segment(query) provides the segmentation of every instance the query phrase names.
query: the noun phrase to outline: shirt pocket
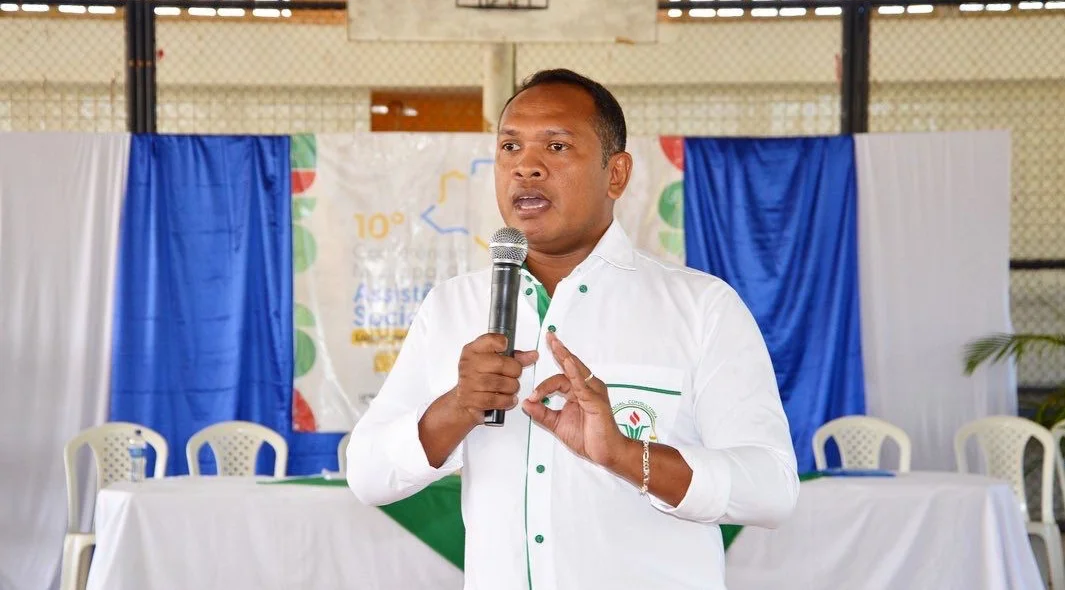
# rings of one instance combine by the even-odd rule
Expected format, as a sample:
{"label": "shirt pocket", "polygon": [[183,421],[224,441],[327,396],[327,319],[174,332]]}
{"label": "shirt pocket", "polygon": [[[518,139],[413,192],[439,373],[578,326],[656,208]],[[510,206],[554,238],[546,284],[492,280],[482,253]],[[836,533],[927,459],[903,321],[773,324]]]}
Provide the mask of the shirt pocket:
{"label": "shirt pocket", "polygon": [[686,387],[686,372],[680,369],[665,366],[630,364],[598,364],[594,369],[597,377],[607,385],[614,420],[621,432],[629,438],[642,441],[661,442],[667,440],[677,417]]}

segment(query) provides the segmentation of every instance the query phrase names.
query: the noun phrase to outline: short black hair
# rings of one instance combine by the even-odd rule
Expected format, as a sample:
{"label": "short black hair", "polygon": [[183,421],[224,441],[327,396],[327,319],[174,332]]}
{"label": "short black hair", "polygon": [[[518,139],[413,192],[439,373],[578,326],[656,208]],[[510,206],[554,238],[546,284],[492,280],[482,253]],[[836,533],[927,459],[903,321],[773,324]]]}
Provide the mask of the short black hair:
{"label": "short black hair", "polygon": [[525,79],[520,87],[505,104],[503,110],[519,95],[524,91],[537,86],[549,84],[562,84],[576,87],[581,89],[591,96],[596,108],[596,118],[593,125],[602,147],[604,168],[612,155],[625,151],[627,138],[627,129],[623,110],[614,95],[600,83],[568,69],[550,69],[539,71]]}

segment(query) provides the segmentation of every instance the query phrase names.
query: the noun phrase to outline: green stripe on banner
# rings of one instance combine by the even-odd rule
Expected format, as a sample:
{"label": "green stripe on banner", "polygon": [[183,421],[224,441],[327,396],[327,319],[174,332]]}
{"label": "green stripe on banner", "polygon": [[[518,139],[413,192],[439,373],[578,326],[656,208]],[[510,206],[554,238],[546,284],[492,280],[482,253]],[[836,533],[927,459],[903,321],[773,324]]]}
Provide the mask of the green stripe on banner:
{"label": "green stripe on banner", "polygon": [[465,531],[461,511],[461,478],[457,475],[451,475],[431,484],[421,491],[406,499],[379,507],[390,517],[460,569],[464,571],[464,557]]}
{"label": "green stripe on banner", "polygon": [[259,484],[266,485],[290,484],[301,485],[330,486],[337,486],[346,487],[347,483],[345,479],[328,479],[322,476],[313,476],[309,477],[296,477],[258,482]]}
{"label": "green stripe on banner", "polygon": [[[461,478],[457,475],[451,475],[431,484],[421,491],[405,499],[378,507],[387,515],[460,569],[464,569],[465,530],[461,512]],[[320,476],[296,477],[259,482],[268,485],[286,484],[326,486],[347,486],[346,479],[330,479]]]}
{"label": "green stripe on banner", "polygon": [[[721,531],[724,547],[726,551],[733,542],[743,528],[743,525],[732,525],[724,524],[719,527]],[[799,481],[802,482],[817,479],[824,476],[821,472],[799,473]]]}

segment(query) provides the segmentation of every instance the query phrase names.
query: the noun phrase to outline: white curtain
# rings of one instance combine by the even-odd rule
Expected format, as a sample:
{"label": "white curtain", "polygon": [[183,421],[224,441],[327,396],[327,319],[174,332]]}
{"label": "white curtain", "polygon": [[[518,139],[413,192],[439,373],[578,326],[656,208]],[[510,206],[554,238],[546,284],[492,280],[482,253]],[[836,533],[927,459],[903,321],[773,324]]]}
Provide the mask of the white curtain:
{"label": "white curtain", "polygon": [[859,192],[859,234],[862,340],[868,413],[895,423],[908,433],[914,445],[913,466],[915,470],[956,469],[951,442],[955,431],[966,422],[989,415],[1016,413],[1016,387],[1013,367],[1006,363],[985,368],[970,377],[963,375],[963,348],[968,341],[995,332],[1010,332],[1009,287],[1010,138],[1007,132],[968,132],[961,133],[857,135],[856,140]]}
{"label": "white curtain", "polygon": [[[56,585],[67,516],[62,452],[65,442],[83,428],[103,422],[107,414],[111,351],[112,301],[120,211],[125,189],[130,137],[126,134],[76,134],[0,133],[0,499],[0,590],[42,590]],[[82,522],[87,525],[92,515],[83,509]]]}

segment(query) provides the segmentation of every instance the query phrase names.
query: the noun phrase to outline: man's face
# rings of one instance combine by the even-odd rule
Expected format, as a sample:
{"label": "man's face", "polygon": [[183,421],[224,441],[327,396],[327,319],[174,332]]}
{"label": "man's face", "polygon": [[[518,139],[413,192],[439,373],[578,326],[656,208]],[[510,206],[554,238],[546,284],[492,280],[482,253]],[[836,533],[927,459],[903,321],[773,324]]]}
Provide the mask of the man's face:
{"label": "man's face", "polygon": [[502,217],[508,226],[521,230],[527,236],[531,250],[551,254],[567,254],[598,240],[613,218],[613,202],[622,195],[631,167],[631,158],[626,154],[613,155],[604,169],[602,147],[594,127],[596,109],[592,97],[580,88],[561,84],[546,84],[528,89],[513,99],[501,116],[496,150],[495,173],[497,203]]}

